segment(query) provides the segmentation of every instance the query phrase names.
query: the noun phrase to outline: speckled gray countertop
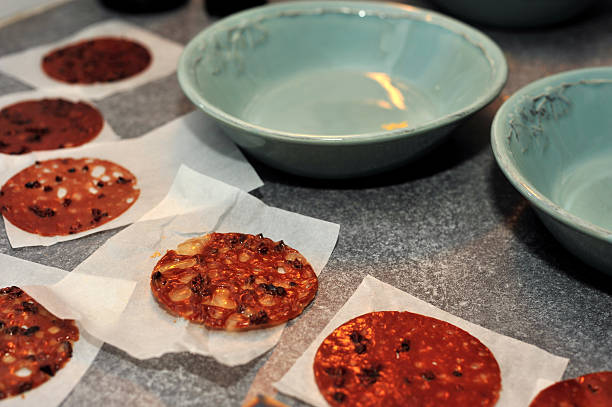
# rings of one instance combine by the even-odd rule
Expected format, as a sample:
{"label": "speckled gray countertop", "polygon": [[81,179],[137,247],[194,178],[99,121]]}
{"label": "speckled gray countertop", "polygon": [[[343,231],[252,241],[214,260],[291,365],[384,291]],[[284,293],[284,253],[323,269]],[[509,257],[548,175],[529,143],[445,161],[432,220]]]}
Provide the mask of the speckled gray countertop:
{"label": "speckled gray countertop", "polygon": [[[505,97],[537,78],[569,69],[612,64],[612,3],[603,2],[583,17],[553,28],[515,32],[479,27],[501,46],[509,64],[509,80],[500,97],[454,132],[449,141],[420,161],[378,177],[338,182],[310,180],[290,176],[252,161],[266,185],[252,193],[270,205],[341,224],[338,244],[320,278],[320,291],[307,313],[288,325],[278,346],[245,366],[228,368],[208,358],[182,353],[144,361],[134,359],[106,344],[83,379],[64,402],[64,406],[102,405],[107,406],[239,406],[247,395],[272,391],[271,383],[281,377],[358,286],[364,276],[370,274],[451,313],[495,331],[535,345],[570,360],[565,378],[600,370],[612,370],[612,279],[592,270],[564,250],[546,230],[523,199],[506,180],[495,163],[489,144],[489,128],[495,112]],[[125,93],[116,94],[97,103],[117,133],[124,137],[136,137],[193,109],[173,75]],[[0,29],[0,56],[63,37],[94,22],[117,16],[92,0],[76,0]],[[47,248],[35,247],[12,250],[0,223],[0,252],[71,271],[116,231],[103,232]],[[177,11],[151,16],[122,16],[127,20],[183,44],[212,21],[205,16],[201,1],[193,1]],[[0,94],[30,89],[16,80],[0,75]],[[303,404],[281,395],[279,399],[293,407]],[[428,7],[425,1],[410,3]]]}

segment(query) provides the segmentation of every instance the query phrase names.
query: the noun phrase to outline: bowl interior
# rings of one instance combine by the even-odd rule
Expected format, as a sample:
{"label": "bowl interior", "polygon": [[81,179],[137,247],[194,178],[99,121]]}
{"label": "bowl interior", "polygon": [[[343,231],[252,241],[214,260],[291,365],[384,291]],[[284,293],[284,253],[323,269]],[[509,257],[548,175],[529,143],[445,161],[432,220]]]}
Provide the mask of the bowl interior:
{"label": "bowl interior", "polygon": [[494,147],[504,169],[523,192],[552,203],[572,215],[593,225],[605,234],[612,234],[612,139],[610,131],[612,124],[612,70],[608,68],[574,72],[538,82],[527,91],[523,91],[509,106],[505,106],[498,116],[504,120],[494,123]]}
{"label": "bowl interior", "polygon": [[321,135],[351,135],[425,126],[439,118],[455,114],[491,95],[491,86],[501,87],[505,78],[505,65],[500,52],[486,37],[465,25],[439,15],[410,7],[387,4],[332,2],[298,3],[261,8],[226,19],[206,30],[193,41],[199,45],[195,52],[186,52],[187,77],[192,89],[209,109],[259,127],[287,133]]}

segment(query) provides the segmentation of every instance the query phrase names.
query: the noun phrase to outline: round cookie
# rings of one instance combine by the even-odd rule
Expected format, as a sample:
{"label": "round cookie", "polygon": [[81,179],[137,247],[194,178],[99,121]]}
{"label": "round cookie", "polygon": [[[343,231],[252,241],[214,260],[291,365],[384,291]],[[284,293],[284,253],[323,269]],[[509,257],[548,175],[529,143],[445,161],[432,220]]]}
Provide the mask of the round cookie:
{"label": "round cookie", "polygon": [[100,133],[104,125],[104,121],[100,112],[92,106],[83,102],[73,102],[58,98],[26,101],[6,106],[0,110],[0,153],[9,154],[22,154],[34,151],[58,149],[79,146],[92,140]]}
{"label": "round cookie", "polygon": [[443,321],[410,312],[385,311],[364,314],[345,323],[334,330],[321,344],[316,354],[313,368],[316,382],[324,398],[333,406],[385,407],[416,406],[430,407],[493,406],[498,400],[501,387],[501,376],[498,364],[490,350],[477,339],[462,329]]}
{"label": "round cookie", "polygon": [[606,371],[593,373],[556,383],[542,390],[530,404],[529,407],[608,407],[612,406],[612,371]]}
{"label": "round cookie", "polygon": [[22,170],[7,181],[0,191],[0,211],[5,218],[17,227],[28,232],[46,236],[54,236],[74,234],[97,227],[116,218],[132,206],[139,196],[140,192],[135,176],[126,169],[109,161],[91,158],[64,158],[37,162],[33,165]]}
{"label": "round cookie", "polygon": [[152,56],[146,47],[134,41],[122,38],[108,37],[101,37],[75,43],[52,51],[45,55],[42,61],[42,69],[49,76],[58,81],[73,84],[88,84],[113,82],[129,78],[138,74],[147,69],[151,62]]}
{"label": "round cookie", "polygon": [[151,288],[154,296],[160,305],[172,314],[203,325],[210,329],[221,329],[234,331],[256,329],[281,324],[299,315],[315,296],[318,286],[318,280],[311,266],[303,256],[282,241],[276,242],[262,236],[237,233],[212,233],[201,237],[188,240],[178,246],[177,250],[169,250],[156,265],[151,276]]}
{"label": "round cookie", "polygon": [[79,331],[73,320],[63,320],[54,316],[21,289],[15,286],[0,289],[0,348],[3,352],[0,356],[0,398],[10,397],[23,393],[40,385],[48,380],[70,360],[73,350],[73,343],[79,339]]}

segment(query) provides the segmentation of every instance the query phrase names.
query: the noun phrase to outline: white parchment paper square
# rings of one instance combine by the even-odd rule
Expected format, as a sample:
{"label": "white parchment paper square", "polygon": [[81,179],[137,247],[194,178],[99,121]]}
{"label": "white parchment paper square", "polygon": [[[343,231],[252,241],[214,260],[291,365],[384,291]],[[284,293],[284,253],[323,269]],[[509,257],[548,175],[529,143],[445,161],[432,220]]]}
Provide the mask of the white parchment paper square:
{"label": "white parchment paper square", "polygon": [[[19,396],[2,400],[1,406],[58,406],[76,385],[94,360],[103,342],[91,336],[84,328],[88,315],[98,306],[99,320],[113,321],[120,315],[128,301],[134,288],[134,282],[114,279],[104,279],[104,285],[100,286],[100,279],[92,276],[79,276],[75,279],[70,279],[71,274],[64,271],[0,254],[0,287],[17,286],[21,288],[51,312],[61,318],[77,319],[81,338],[73,345],[73,356],[69,362],[44,384],[25,393],[23,398]],[[106,290],[106,296],[102,302],[98,293],[102,290]],[[78,303],[88,302],[86,307],[79,309]],[[61,297],[55,296],[59,289],[63,295]],[[92,299],[91,295],[97,295],[97,299]]]}
{"label": "white parchment paper square", "polygon": [[562,377],[569,359],[556,356],[534,346],[494,332],[459,318],[394,287],[378,280],[368,275],[345,304],[290,369],[274,386],[281,392],[297,398],[317,407],[325,407],[329,405],[321,395],[316,384],[313,371],[314,356],[322,341],[337,327],[355,317],[370,312],[392,310],[413,312],[446,321],[465,330],[478,339],[492,351],[500,366],[502,381],[502,389],[499,400],[495,407],[506,407],[527,406],[536,391],[538,379],[557,381]]}
{"label": "white parchment paper square", "polygon": [[117,218],[96,228],[72,235],[51,237],[32,234],[18,228],[5,219],[6,232],[12,247],[34,246],[39,245],[46,246],[129,224],[137,220],[158,204],[167,194],[181,164],[185,164],[196,170],[248,191],[262,186],[262,181],[234,144],[219,132],[202,112],[196,111],[172,121],[139,138],[122,140],[115,142],[91,144],[69,149],[35,152],[22,156],[0,155],[0,185],[4,184],[10,177],[37,161],[66,157],[79,158],[88,157],[108,160],[123,166],[136,176],[140,190],[140,196],[128,210]]}
{"label": "white parchment paper square", "polygon": [[[47,98],[55,99],[59,98],[73,102],[83,102],[96,107],[95,104],[87,100],[77,92],[71,90],[41,89],[40,90],[36,90],[12,93],[0,96],[0,110],[13,104],[27,101],[40,100]],[[88,143],[91,143],[113,141],[119,140],[120,139],[105,119],[104,121],[103,128],[97,136]]]}
{"label": "white parchment paper square", "polygon": [[[5,56],[0,58],[0,71],[5,73],[36,88],[55,88],[61,91],[75,91],[90,99],[100,99],[120,91],[128,90],[171,74],[175,71],[183,48],[181,45],[133,25],[119,20],[107,20],[90,26],[74,34],[59,41],[43,45]],[[68,84],[56,80],[46,75],[42,69],[42,60],[45,54],[51,51],[83,40],[109,36],[135,40],[148,49],[152,56],[151,64],[146,70],[132,77],[113,82],[90,84]]]}
{"label": "white parchment paper square", "polygon": [[[147,220],[137,222],[109,239],[104,245],[75,269],[74,273],[133,279],[137,284],[133,297],[118,323],[106,329],[91,331],[98,337],[140,359],[157,357],[166,353],[187,351],[213,357],[218,361],[227,365],[244,364],[268,350],[277,343],[285,325],[270,328],[243,332],[210,331],[201,326],[171,316],[157,304],[150,291],[150,277],[153,269],[162,254],[188,238],[203,235],[214,231],[223,232],[261,233],[274,240],[282,240],[305,255],[318,275],[327,262],[336,242],[339,229],[338,225],[267,206],[256,198],[238,189],[182,167],[168,196]],[[158,219],[160,215],[179,212],[174,205],[189,207],[198,211]]]}

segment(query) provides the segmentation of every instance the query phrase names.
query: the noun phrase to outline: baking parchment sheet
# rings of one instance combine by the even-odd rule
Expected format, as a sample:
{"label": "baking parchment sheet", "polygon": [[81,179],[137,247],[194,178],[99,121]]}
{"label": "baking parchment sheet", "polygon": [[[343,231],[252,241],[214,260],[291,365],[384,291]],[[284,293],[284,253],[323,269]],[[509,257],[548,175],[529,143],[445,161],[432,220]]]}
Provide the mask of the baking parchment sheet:
{"label": "baking parchment sheet", "polygon": [[541,391],[555,383],[555,381],[539,378],[536,382],[532,392],[532,396],[531,396],[530,400],[533,400]]}
{"label": "baking parchment sheet", "polygon": [[502,388],[499,401],[494,407],[509,407],[526,406],[535,394],[538,379],[556,381],[561,378],[568,364],[568,359],[556,356],[534,346],[494,332],[459,318],[392,286],[382,282],[371,276],[366,276],[356,291],[290,369],[274,386],[281,392],[297,398],[317,407],[325,407],[329,405],[321,395],[316,384],[313,371],[314,356],[322,341],[336,328],[350,319],[369,312],[392,310],[413,312],[446,321],[463,329],[477,338],[491,350],[498,362],[501,370]]}
{"label": "baking parchment sheet", "polygon": [[[0,406],[58,406],[76,385],[94,360],[103,342],[93,337],[83,329],[83,321],[91,317],[93,313],[98,314],[94,318],[100,323],[108,323],[116,320],[125,307],[133,291],[135,282],[84,275],[71,277],[72,273],[0,254],[0,288],[14,285],[20,287],[57,317],[77,319],[81,338],[73,345],[73,356],[68,363],[44,384],[23,394],[25,397],[17,396],[0,401]],[[87,302],[87,306],[82,307],[82,302]],[[64,295],[56,296],[57,292]]]}
{"label": "baking parchment sheet", "polygon": [[[45,99],[46,98],[57,99],[59,98],[73,102],[84,102],[97,108],[95,104],[81,96],[78,92],[62,90],[47,89],[41,90],[26,91],[7,94],[0,96],[0,109],[4,108],[17,103],[28,101]],[[118,136],[105,119],[104,121],[103,128],[97,136],[88,143],[112,141],[120,140]]]}
{"label": "baking parchment sheet", "polygon": [[69,149],[35,152],[22,156],[0,155],[0,186],[12,176],[35,162],[64,157],[80,158],[84,157],[105,159],[121,165],[136,176],[140,190],[140,196],[126,212],[111,221],[93,229],[71,235],[50,237],[37,235],[21,230],[5,219],[6,232],[12,247],[37,246],[48,246],[63,241],[75,239],[94,233],[126,225],[137,220],[154,207],[166,196],[181,164],[185,164],[198,171],[247,191],[257,188],[263,185],[257,174],[234,144],[220,132],[202,112],[195,111],[162,126],[139,138],[122,140],[115,142],[91,144]]}
{"label": "baking parchment sheet", "polygon": [[[167,250],[176,248],[177,244],[189,238],[213,232],[238,232],[263,235],[274,240],[282,240],[303,254],[319,274],[331,255],[338,236],[339,225],[267,206],[256,198],[238,189],[198,173],[186,167],[182,167],[168,196],[147,220],[137,222],[115,235],[73,271],[75,273],[132,279],[138,283],[128,306],[117,323],[107,328],[94,327],[91,331],[94,335],[140,359],[157,357],[166,353],[186,351],[212,357],[221,363],[232,366],[244,364],[273,347],[278,341],[285,325],[244,332],[210,331],[203,327],[172,316],[159,306],[151,293],[150,278],[155,265]],[[180,212],[184,206],[198,211],[158,219],[160,215]]]}
{"label": "baking parchment sheet", "polygon": [[[125,91],[166,76],[175,71],[183,48],[181,45],[133,25],[119,20],[109,20],[89,26],[74,34],[59,41],[43,45],[5,56],[0,58],[0,71],[5,73],[36,88],[54,88],[60,91],[70,91],[77,92],[84,97],[92,99],[100,99],[120,91]],[[148,49],[152,56],[151,64],[146,70],[134,76],[119,81],[93,84],[67,84],[53,79],[45,74],[42,68],[42,59],[50,51],[87,39],[92,39],[97,37],[120,37],[137,41]]]}

